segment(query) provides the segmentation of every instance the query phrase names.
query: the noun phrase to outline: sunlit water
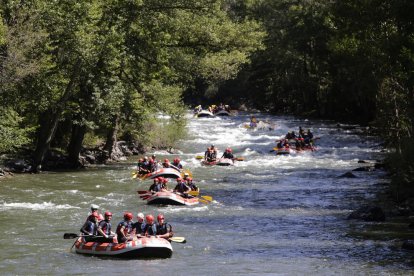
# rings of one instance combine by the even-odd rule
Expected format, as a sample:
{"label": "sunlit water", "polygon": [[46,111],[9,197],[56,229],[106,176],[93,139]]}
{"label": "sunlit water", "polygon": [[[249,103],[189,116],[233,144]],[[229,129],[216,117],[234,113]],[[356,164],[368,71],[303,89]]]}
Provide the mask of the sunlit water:
{"label": "sunlit water", "polygon": [[[349,130],[338,129],[334,122],[300,120],[289,117],[278,117],[256,114],[260,120],[267,119],[278,125],[275,131],[250,131],[241,126],[250,116],[244,115],[228,118],[194,119],[189,116],[188,137],[180,146],[182,163],[191,170],[203,194],[214,197],[213,203],[189,207],[170,207],[148,206],[136,195],[136,190],[146,189],[150,183],[131,179],[135,157],[128,162],[107,166],[100,166],[77,172],[47,173],[36,175],[22,175],[0,182],[0,229],[3,234],[0,239],[0,274],[25,275],[108,274],[121,273],[131,275],[325,275],[402,275],[410,272],[412,256],[399,248],[398,241],[386,238],[366,239],[363,234],[381,224],[345,220],[348,214],[365,203],[375,199],[376,193],[384,189],[387,181],[384,171],[356,172],[357,178],[338,178],[344,173],[360,166],[358,159],[373,160],[382,158],[377,138],[364,136],[360,128]],[[164,260],[117,260],[83,256],[69,251],[74,240],[62,240],[63,232],[78,232],[86,217],[91,203],[98,204],[102,209],[114,212],[113,224],[119,222],[124,211],[165,214],[177,236],[186,236],[187,244],[173,244],[174,252],[172,258]],[[297,130],[298,126],[312,129],[317,138],[318,151],[279,157],[269,151],[275,146],[275,141],[290,130]],[[246,159],[230,167],[203,167],[194,156],[203,155],[206,147],[213,143],[219,148],[219,154],[230,145],[236,156]],[[161,159],[178,157],[159,150],[157,157]]]}

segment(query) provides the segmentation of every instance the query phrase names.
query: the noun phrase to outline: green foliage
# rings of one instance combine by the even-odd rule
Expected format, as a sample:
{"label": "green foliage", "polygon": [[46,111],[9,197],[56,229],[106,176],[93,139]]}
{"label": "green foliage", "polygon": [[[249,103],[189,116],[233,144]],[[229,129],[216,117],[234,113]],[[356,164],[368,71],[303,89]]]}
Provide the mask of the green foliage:
{"label": "green foliage", "polygon": [[29,138],[30,132],[32,132],[32,129],[23,129],[21,122],[24,120],[15,111],[9,108],[0,107],[0,153],[7,153],[16,151],[18,148],[31,142]]}

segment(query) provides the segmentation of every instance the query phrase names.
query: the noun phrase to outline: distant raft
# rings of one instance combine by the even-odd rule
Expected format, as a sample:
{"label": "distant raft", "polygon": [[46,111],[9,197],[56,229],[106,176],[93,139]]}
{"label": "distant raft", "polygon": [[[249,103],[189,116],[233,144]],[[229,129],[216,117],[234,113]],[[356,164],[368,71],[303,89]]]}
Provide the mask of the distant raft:
{"label": "distant raft", "polygon": [[83,254],[101,256],[107,256],[117,258],[139,259],[142,258],[171,258],[173,250],[170,242],[162,238],[148,237],[136,238],[135,240],[124,243],[116,243],[88,242],[81,236],[75,243],[75,252],[79,254]]}
{"label": "distant raft", "polygon": [[181,176],[180,172],[175,169],[171,168],[163,168],[154,172],[146,174],[142,178],[146,179],[147,178],[152,179],[157,177],[172,178],[177,178],[181,177]]}
{"label": "distant raft", "polygon": [[225,110],[221,110],[215,113],[213,114],[216,116],[231,116],[231,113]]}
{"label": "distant raft", "polygon": [[148,205],[182,205],[191,206],[199,204],[199,198],[195,197],[192,197],[186,198],[176,193],[174,193],[170,191],[160,191],[162,192],[158,192],[148,195],[147,197],[143,198],[142,195],[140,197],[144,199],[146,200]]}
{"label": "distant raft", "polygon": [[202,118],[215,117],[215,115],[209,111],[207,110],[203,110],[199,112],[194,115],[194,116],[198,118]]}

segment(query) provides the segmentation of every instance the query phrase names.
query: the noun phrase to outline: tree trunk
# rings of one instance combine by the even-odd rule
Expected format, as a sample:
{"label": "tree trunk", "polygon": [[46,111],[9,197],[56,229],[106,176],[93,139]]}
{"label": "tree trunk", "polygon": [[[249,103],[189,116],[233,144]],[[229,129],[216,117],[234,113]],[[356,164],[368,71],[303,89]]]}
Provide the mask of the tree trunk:
{"label": "tree trunk", "polygon": [[106,143],[104,147],[104,150],[108,153],[107,156],[108,159],[116,159],[116,157],[114,155],[114,149],[116,145],[117,141],[117,136],[119,128],[119,115],[116,115],[114,119],[114,123],[113,127],[108,130]]}
{"label": "tree trunk", "polygon": [[75,78],[78,73],[78,68],[80,63],[79,59],[74,67],[72,73],[69,83],[68,83],[62,96],[56,105],[52,106],[46,111],[40,115],[39,123],[40,127],[37,136],[37,143],[33,158],[33,166],[32,171],[37,172],[40,170],[46,154],[50,148],[50,144],[55,134],[59,120],[61,116],[64,109],[66,103],[72,94]]}
{"label": "tree trunk", "polygon": [[49,111],[51,112],[45,112],[41,114],[39,119],[40,127],[38,131],[37,138],[37,143],[33,158],[33,166],[32,171],[37,172],[41,169],[41,166],[43,162],[44,158],[50,147],[50,143],[55,133],[59,119],[59,115],[55,112]]}
{"label": "tree trunk", "polygon": [[87,128],[85,125],[73,125],[72,130],[70,143],[69,143],[67,151],[68,151],[68,160],[72,168],[78,168],[82,167],[82,165],[79,161],[79,156],[82,148],[82,144]]}

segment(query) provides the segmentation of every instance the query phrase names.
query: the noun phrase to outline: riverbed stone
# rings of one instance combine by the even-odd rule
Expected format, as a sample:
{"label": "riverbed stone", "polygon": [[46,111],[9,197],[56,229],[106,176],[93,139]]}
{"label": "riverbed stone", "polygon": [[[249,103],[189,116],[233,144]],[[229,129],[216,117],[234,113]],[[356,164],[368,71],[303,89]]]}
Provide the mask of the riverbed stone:
{"label": "riverbed stone", "polygon": [[341,178],[354,178],[358,177],[356,176],[351,172],[347,172],[339,176]]}
{"label": "riverbed stone", "polygon": [[367,221],[373,221],[380,222],[385,221],[385,214],[381,207],[375,206],[364,206],[366,207],[362,207],[357,210],[352,212],[348,217],[348,219],[357,219]]}
{"label": "riverbed stone", "polygon": [[408,240],[404,241],[402,245],[402,249],[409,250],[414,250],[414,241],[412,240]]}

